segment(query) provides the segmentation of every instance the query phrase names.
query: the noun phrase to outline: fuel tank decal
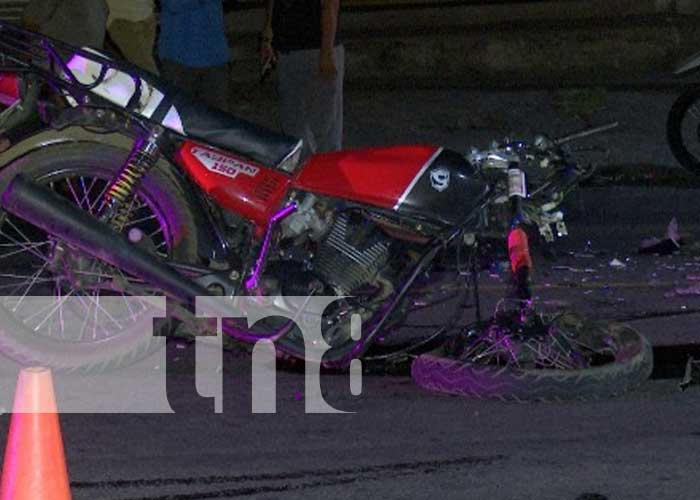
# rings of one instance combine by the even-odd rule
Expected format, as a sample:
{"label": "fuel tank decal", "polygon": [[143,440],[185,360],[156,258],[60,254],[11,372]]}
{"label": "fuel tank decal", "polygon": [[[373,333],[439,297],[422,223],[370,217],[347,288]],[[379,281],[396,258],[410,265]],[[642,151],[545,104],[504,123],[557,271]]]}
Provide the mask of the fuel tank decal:
{"label": "fuel tank decal", "polygon": [[231,153],[214,149],[191,141],[186,141],[177,152],[176,159],[190,177],[204,193],[213,198],[223,209],[233,212],[254,223],[256,236],[263,235],[270,219],[283,202],[291,182],[291,177],[274,169],[268,168]]}
{"label": "fuel tank decal", "polygon": [[404,203],[407,197],[411,192],[414,188],[416,184],[419,180],[424,174],[427,169],[434,163],[436,158],[443,152],[444,148],[440,147],[435,152],[425,163],[418,172],[401,196],[394,207],[394,210],[398,210],[400,206]]}
{"label": "fuel tank decal", "polygon": [[218,153],[212,150],[199,147],[194,147],[191,151],[192,155],[196,158],[210,171],[235,179],[240,173],[251,177],[257,176],[260,170],[259,168],[245,163],[236,158]]}
{"label": "fuel tank decal", "polygon": [[423,167],[394,208],[398,214],[410,217],[414,217],[449,226],[464,224],[483,201],[489,190],[487,183],[478,170],[459,153],[454,151],[441,149]]}
{"label": "fuel tank decal", "polygon": [[449,187],[450,181],[450,171],[444,168],[438,168],[430,171],[430,176],[431,184],[434,189],[439,192],[443,192]]}

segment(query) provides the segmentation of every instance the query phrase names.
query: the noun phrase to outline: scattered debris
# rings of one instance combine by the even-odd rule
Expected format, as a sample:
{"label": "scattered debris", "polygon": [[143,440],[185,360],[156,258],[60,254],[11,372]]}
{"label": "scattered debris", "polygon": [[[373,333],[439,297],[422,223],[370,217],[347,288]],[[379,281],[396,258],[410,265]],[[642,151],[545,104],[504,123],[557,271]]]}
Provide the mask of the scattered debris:
{"label": "scattered debris", "polygon": [[579,268],[571,266],[563,265],[557,265],[552,267],[552,270],[557,271],[567,271],[575,273],[592,273],[596,272],[595,269],[589,268]]}
{"label": "scattered debris", "polygon": [[694,357],[690,356],[686,364],[684,376],[678,387],[683,391],[691,385],[696,384],[700,381],[700,360],[695,360]]}
{"label": "scattered debris", "polygon": [[674,292],[670,292],[665,295],[668,298],[675,296],[683,296],[700,295],[700,282],[698,282],[686,288],[680,287],[675,288]]}
{"label": "scattered debris", "polygon": [[638,250],[640,254],[648,254],[669,255],[677,251],[681,248],[682,241],[680,235],[677,219],[674,216],[668,224],[666,237],[662,239],[654,237],[645,239],[641,242]]}
{"label": "scattered debris", "polygon": [[582,270],[571,266],[561,265],[556,265],[551,268],[555,271],[564,271],[577,272],[581,272]]}
{"label": "scattered debris", "polygon": [[675,243],[680,246],[681,242],[680,232],[679,229],[679,225],[677,220],[675,217],[671,219],[667,228],[667,238],[671,239]]}
{"label": "scattered debris", "polygon": [[570,254],[576,258],[580,258],[591,259],[596,258],[596,254],[591,252],[575,252]]}
{"label": "scattered debris", "polygon": [[590,259],[598,257],[603,255],[607,252],[603,251],[594,249],[591,241],[587,239],[585,246],[583,250],[578,252],[571,252],[568,254],[577,259]]}
{"label": "scattered debris", "polygon": [[622,269],[628,267],[626,266],[628,265],[616,258],[614,258],[609,264],[610,267],[618,269]]}
{"label": "scattered debris", "polygon": [[489,268],[488,272],[490,278],[497,279],[501,278],[505,274],[510,272],[510,262],[501,260],[492,262]]}
{"label": "scattered debris", "polygon": [[639,252],[641,254],[646,254],[669,255],[679,250],[681,245],[670,239],[649,238],[644,240],[640,243]]}

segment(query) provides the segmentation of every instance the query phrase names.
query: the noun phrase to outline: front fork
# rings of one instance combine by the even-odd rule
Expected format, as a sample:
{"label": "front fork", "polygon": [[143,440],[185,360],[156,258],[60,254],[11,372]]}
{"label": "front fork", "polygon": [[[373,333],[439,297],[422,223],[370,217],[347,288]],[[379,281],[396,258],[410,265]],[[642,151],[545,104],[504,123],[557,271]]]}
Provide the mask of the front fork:
{"label": "front fork", "polygon": [[508,190],[511,208],[511,217],[510,228],[507,240],[511,275],[511,297],[524,301],[530,301],[532,297],[530,286],[530,276],[533,266],[530,254],[528,236],[522,227],[523,223],[522,201],[527,195],[526,181],[524,172],[518,168],[517,164],[512,164],[508,171],[509,183]]}
{"label": "front fork", "polygon": [[532,297],[530,285],[530,275],[533,266],[529,250],[529,244],[527,235],[521,227],[518,226],[511,229],[508,236],[508,249],[511,273],[511,283],[512,287],[511,294],[514,298],[525,301],[529,301]]}

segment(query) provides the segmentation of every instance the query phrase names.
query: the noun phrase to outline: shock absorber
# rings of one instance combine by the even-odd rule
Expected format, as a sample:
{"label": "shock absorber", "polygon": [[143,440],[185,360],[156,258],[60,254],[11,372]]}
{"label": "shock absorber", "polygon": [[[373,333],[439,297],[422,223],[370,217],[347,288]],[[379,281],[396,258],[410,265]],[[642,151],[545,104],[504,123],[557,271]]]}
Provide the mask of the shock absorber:
{"label": "shock absorber", "polygon": [[160,149],[158,142],[161,134],[159,130],[153,130],[148,137],[138,139],[135,144],[124,165],[106,191],[104,210],[101,217],[121,232],[128,220],[130,203],[127,203],[133,195],[136,188],[141,180],[156,163],[160,156]]}

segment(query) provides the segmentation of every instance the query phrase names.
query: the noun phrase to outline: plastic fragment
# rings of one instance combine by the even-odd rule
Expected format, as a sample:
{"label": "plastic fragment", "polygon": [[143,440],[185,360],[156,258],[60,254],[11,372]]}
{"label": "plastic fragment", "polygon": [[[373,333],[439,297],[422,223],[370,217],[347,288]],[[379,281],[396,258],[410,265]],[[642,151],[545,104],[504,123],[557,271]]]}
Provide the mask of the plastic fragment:
{"label": "plastic fragment", "polygon": [[674,216],[669,223],[665,238],[659,238],[653,237],[642,240],[639,247],[639,253],[644,254],[648,254],[669,255],[679,250],[681,246],[682,242],[680,235],[679,227],[677,219]]}
{"label": "plastic fragment", "polygon": [[691,385],[696,384],[700,381],[700,361],[695,360],[693,357],[689,357],[685,369],[684,376],[682,380],[679,385],[680,390],[683,391]]}
{"label": "plastic fragment", "polygon": [[620,269],[628,267],[625,263],[616,258],[611,261],[610,260],[609,266],[615,268]]}
{"label": "plastic fragment", "polygon": [[671,293],[666,295],[669,296],[676,295],[683,296],[700,295],[700,281],[688,287],[682,288],[684,287],[678,287]]}

